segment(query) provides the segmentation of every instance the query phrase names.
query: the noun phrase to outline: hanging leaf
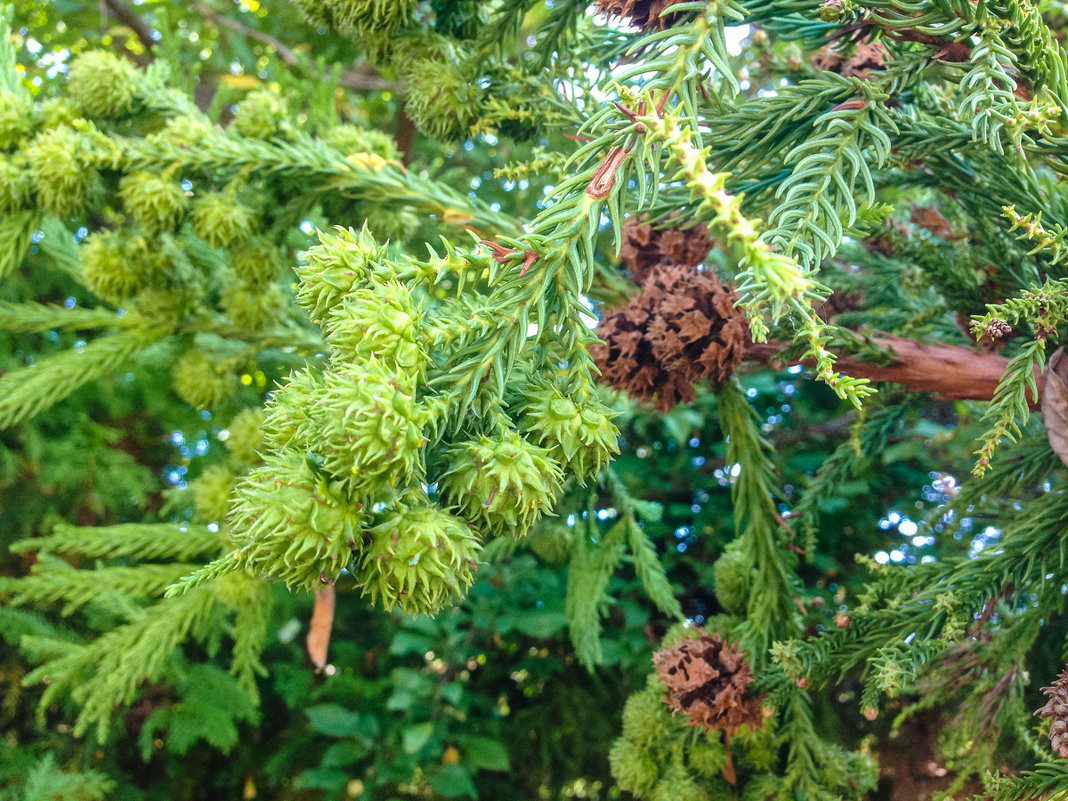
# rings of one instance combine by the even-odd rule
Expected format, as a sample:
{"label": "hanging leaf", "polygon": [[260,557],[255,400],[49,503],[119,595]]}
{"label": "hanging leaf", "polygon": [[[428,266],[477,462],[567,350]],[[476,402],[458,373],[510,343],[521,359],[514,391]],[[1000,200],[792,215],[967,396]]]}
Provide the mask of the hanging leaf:
{"label": "hanging leaf", "polygon": [[333,584],[327,584],[317,593],[306,642],[307,651],[311,660],[316,667],[317,672],[323,671],[327,663],[327,656],[335,610],[335,590]]}

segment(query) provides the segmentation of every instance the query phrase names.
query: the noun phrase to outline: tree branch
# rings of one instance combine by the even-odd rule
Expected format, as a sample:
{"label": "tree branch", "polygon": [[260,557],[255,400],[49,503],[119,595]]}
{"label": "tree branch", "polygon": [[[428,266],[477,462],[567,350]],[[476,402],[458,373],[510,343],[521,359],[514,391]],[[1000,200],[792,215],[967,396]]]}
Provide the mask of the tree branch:
{"label": "tree branch", "polygon": [[[875,344],[896,354],[897,360],[890,365],[875,364],[851,355],[842,355],[836,363],[836,368],[851,376],[875,381],[901,384],[913,391],[927,391],[944,400],[991,400],[1009,360],[1003,356],[966,347],[935,344],[925,344],[915,340],[885,334],[871,338]],[[764,362],[773,360],[785,345],[784,343],[751,344],[746,350],[745,359]],[[1040,397],[1044,386],[1043,376],[1035,375]],[[1031,408],[1038,408],[1038,398]]]}
{"label": "tree branch", "polygon": [[132,30],[147,51],[151,52],[157,43],[152,37],[152,29],[136,11],[122,0],[105,0],[105,5],[110,14],[124,25]]}
{"label": "tree branch", "polygon": [[[295,51],[271,35],[251,28],[234,19],[224,16],[203,3],[197,3],[194,8],[198,13],[220,26],[269,46],[274,50],[281,61],[290,66],[301,68],[305,67]],[[340,85],[357,91],[378,90],[403,91],[403,84],[385,79],[363,67],[343,71],[339,81]]]}

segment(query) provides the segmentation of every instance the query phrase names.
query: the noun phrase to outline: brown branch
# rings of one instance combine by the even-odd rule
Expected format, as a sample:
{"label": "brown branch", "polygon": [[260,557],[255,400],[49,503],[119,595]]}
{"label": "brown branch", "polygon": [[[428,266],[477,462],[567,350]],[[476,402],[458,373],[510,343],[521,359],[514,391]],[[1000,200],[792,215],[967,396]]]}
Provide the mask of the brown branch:
{"label": "brown branch", "polygon": [[[271,35],[249,27],[236,20],[221,14],[203,3],[197,3],[194,8],[198,13],[220,26],[269,46],[275,51],[280,61],[290,66],[301,68],[305,66],[295,51]],[[380,90],[403,91],[403,84],[385,79],[371,71],[369,67],[364,66],[343,71],[339,80],[340,85],[357,91]]]}
{"label": "brown branch", "polygon": [[152,29],[136,11],[122,0],[105,0],[104,4],[111,15],[127,27],[131,29],[148,52],[152,51],[157,43],[152,37]]}
{"label": "brown branch", "polygon": [[[1006,357],[962,346],[951,346],[940,344],[927,344],[914,340],[885,334],[871,338],[877,346],[892,350],[897,358],[893,363],[885,365],[863,360],[856,355],[842,355],[836,363],[836,368],[851,376],[875,381],[901,384],[913,391],[933,392],[937,398],[948,400],[991,400],[1009,361]],[[745,359],[764,362],[773,360],[783,347],[782,343],[751,344],[746,350]],[[1033,399],[1032,408],[1037,409],[1044,384],[1043,376],[1035,374],[1040,397]]]}

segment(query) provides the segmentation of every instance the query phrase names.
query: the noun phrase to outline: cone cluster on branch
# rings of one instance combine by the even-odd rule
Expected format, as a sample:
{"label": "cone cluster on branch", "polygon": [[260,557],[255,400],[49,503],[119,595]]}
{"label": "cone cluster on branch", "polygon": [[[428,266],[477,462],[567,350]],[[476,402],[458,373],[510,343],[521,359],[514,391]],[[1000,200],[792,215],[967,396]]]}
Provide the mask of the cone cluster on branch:
{"label": "cone cluster on branch", "polygon": [[1043,688],[1042,692],[1048,696],[1049,701],[1034,714],[1044,718],[1051,718],[1049,735],[1052,751],[1062,759],[1068,759],[1068,668],[1058,676],[1053,685]]}
{"label": "cone cluster on branch", "polygon": [[762,725],[763,717],[759,699],[746,698],[747,689],[755,678],[743,652],[725,642],[719,634],[701,634],[699,639],[686,639],[677,646],[659,651],[652,658],[661,682],[668,688],[667,704],[674,712],[685,715],[690,726],[724,731],[729,738],[745,724],[755,728]]}
{"label": "cone cluster on branch", "polygon": [[642,284],[642,290],[623,308],[606,312],[597,333],[605,344],[593,346],[590,351],[602,374],[602,380],[636,398],[652,402],[664,412],[679,402],[692,402],[696,396],[693,383],[709,377],[715,384],[728,380],[741,361],[750,334],[743,313],[734,307],[739,296],[710,272],[695,268],[708,252],[709,238],[705,228],[652,230],[650,226],[628,220],[621,252],[631,275]]}

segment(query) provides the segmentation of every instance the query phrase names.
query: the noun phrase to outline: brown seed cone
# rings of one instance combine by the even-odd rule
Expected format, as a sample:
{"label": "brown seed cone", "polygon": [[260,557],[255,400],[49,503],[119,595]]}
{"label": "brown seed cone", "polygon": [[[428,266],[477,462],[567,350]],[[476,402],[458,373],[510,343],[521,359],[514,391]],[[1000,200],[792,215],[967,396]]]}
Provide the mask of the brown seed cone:
{"label": "brown seed cone", "polygon": [[627,218],[623,225],[620,256],[632,280],[639,284],[644,283],[649,272],[653,267],[666,264],[694,267],[702,262],[708,254],[712,244],[708,229],[703,223],[688,229],[666,228],[657,229],[638,218]]}
{"label": "brown seed cone", "polygon": [[871,71],[885,69],[885,63],[890,53],[881,41],[857,43],[854,53],[847,56],[830,44],[824,46],[812,60],[815,68],[836,73],[846,77],[858,77],[865,80]]}
{"label": "brown seed cone", "polygon": [[657,29],[664,30],[672,24],[675,15],[660,16],[665,8],[687,0],[597,0],[597,12],[623,18],[630,24],[649,30]]}
{"label": "brown seed cone", "polygon": [[698,640],[688,639],[674,647],[659,651],[652,657],[661,681],[668,689],[667,703],[674,713],[684,714],[688,718],[687,725],[712,730],[723,730],[729,739],[743,724],[761,728],[764,719],[759,698],[745,698],[747,689],[755,678],[743,652],[728,644],[717,634],[702,634]]}
{"label": "brown seed cone", "polygon": [[1068,759],[1068,669],[1066,669],[1051,686],[1042,688],[1042,692],[1049,697],[1048,703],[1034,713],[1039,716],[1051,718],[1051,722],[1049,736],[1053,752],[1063,759]]}
{"label": "brown seed cone", "polygon": [[695,394],[692,384],[706,377],[720,384],[732,376],[742,359],[749,332],[743,313],[734,307],[738,295],[710,272],[695,270],[677,265],[657,266],[649,273],[642,291],[622,309],[606,312],[597,332],[605,344],[592,346],[590,352],[602,374],[602,381],[642,400],[653,401],[657,409],[667,411],[677,403],[694,401]]}

